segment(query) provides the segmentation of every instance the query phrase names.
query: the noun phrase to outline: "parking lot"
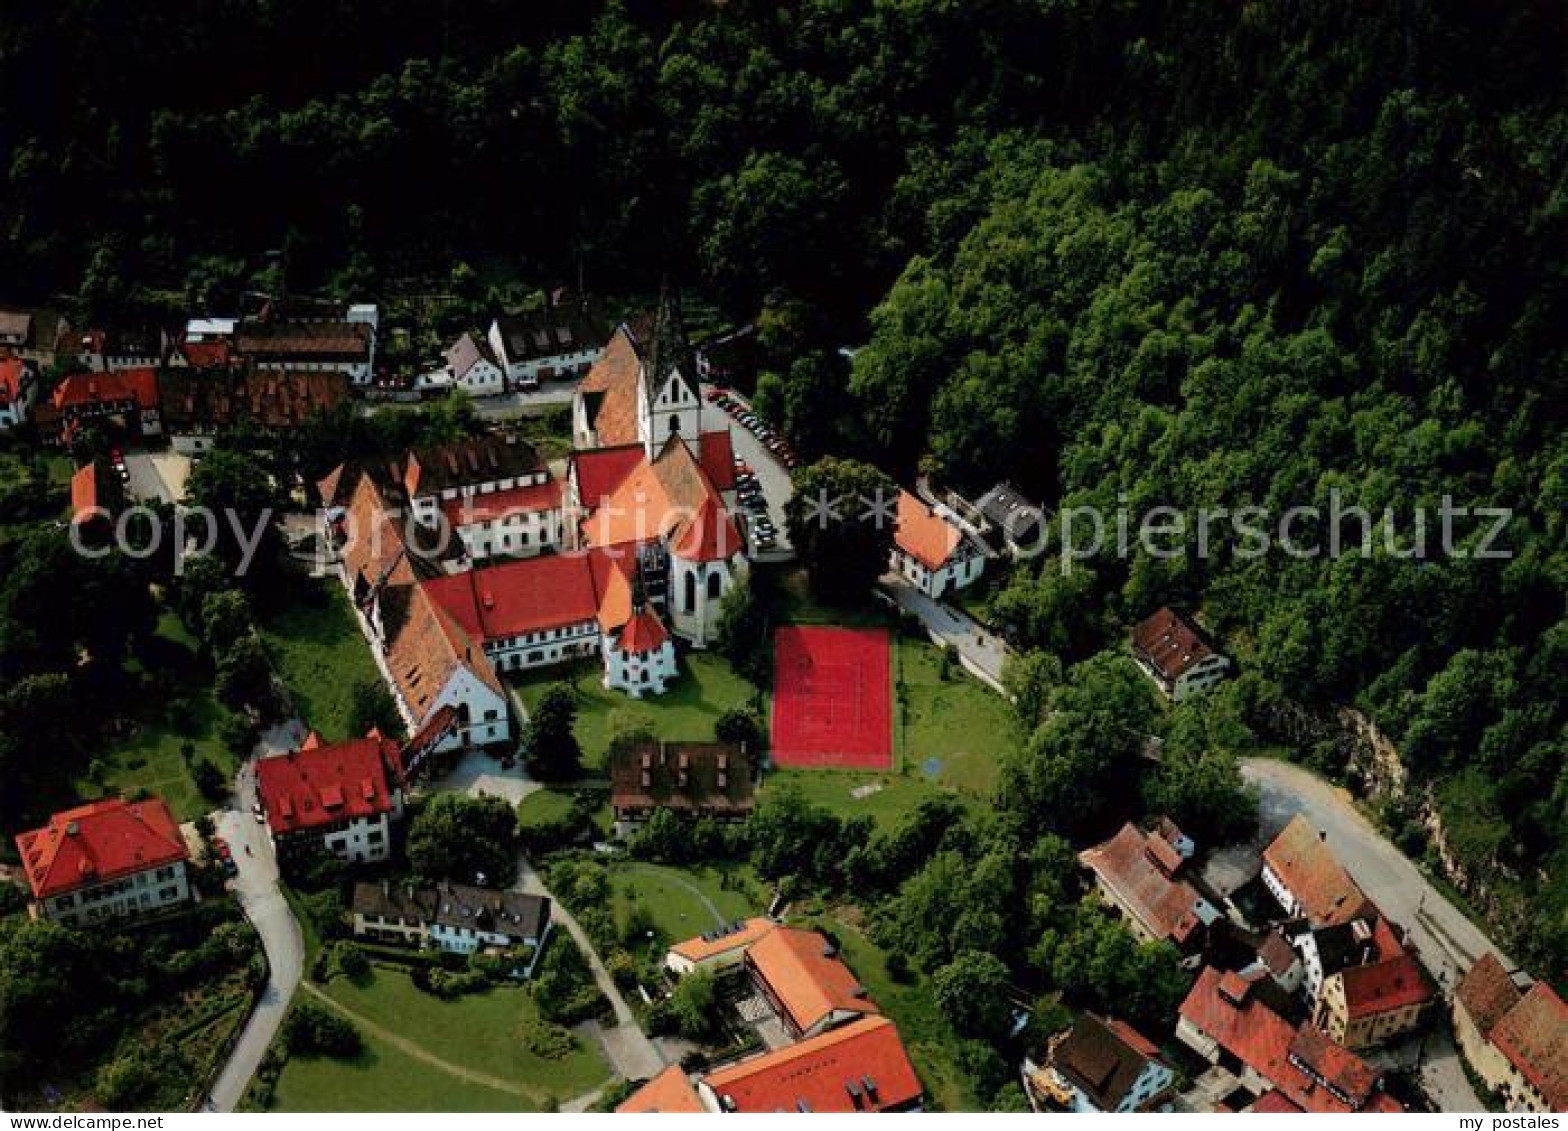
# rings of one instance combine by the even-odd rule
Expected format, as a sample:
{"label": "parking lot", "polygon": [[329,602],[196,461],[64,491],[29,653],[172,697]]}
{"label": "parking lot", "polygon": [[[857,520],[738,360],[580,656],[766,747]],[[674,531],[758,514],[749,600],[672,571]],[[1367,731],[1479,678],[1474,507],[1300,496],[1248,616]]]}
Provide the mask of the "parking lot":
{"label": "parking lot", "polygon": [[[748,514],[765,514],[776,530],[774,545],[757,548],[753,557],[761,561],[784,561],[793,557],[793,550],[789,545],[783,505],[794,495],[789,471],[780,459],[757,434],[718,404],[708,398],[712,386],[704,386],[703,431],[729,428],[735,454],[749,467],[762,494],[765,509],[755,511],[742,507]],[[742,408],[750,409],[744,398],[732,390],[724,389],[725,394],[739,403]]]}

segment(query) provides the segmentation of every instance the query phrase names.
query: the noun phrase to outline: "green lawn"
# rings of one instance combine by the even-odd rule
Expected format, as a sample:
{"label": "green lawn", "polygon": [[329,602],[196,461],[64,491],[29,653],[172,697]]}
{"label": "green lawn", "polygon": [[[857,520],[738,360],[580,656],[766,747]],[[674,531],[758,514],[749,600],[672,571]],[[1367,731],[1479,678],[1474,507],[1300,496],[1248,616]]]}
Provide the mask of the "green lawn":
{"label": "green lawn", "polygon": [[[882,827],[893,826],[926,798],[956,791],[932,782],[913,772],[901,775],[831,770],[778,770],[767,774],[757,796],[759,804],[765,805],[770,797],[787,788],[796,789],[809,801],[846,818],[869,815]],[[959,793],[960,797],[968,799],[968,795]]]}
{"label": "green lawn", "polygon": [[260,627],[269,657],[287,687],[299,716],[327,742],[341,741],[358,736],[350,734],[353,689],[362,682],[381,683],[381,676],[343,590],[334,580],[299,578],[290,582],[288,604],[264,610]]}
{"label": "green lawn", "polygon": [[750,705],[759,694],[756,687],[733,671],[725,658],[709,652],[689,652],[681,658],[679,680],[664,694],[639,700],[602,687],[602,668],[596,660],[569,667],[530,673],[518,680],[517,686],[526,707],[532,708],[550,685],[568,681],[578,692],[577,736],[588,768],[602,770],[611,737],[645,725],[666,740],[712,740],[715,721],[728,709]]}
{"label": "green lawn", "polygon": [[[747,867],[728,868],[729,888],[724,887],[726,872],[710,867],[681,869],[639,863],[621,865],[611,869],[612,909],[618,924],[624,924],[634,905],[639,905],[647,912],[665,944],[698,935],[724,923],[765,913],[767,893]],[[717,918],[707,906],[702,896],[719,912]]]}
{"label": "green lawn", "polygon": [[895,730],[900,732],[902,764],[909,772],[987,797],[997,784],[1002,756],[1016,751],[1019,741],[1015,719],[1008,701],[954,665],[947,680],[940,679],[941,653],[933,644],[903,638],[896,642],[897,701]]}
{"label": "green lawn", "polygon": [[350,1061],[321,1058],[290,1058],[277,1083],[271,1110],[280,1112],[379,1111],[441,1112],[505,1112],[531,1109],[522,1097],[466,1081],[410,1057],[374,1037],[362,1033],[363,1048],[359,1056]]}
{"label": "green lawn", "polygon": [[[611,1073],[597,1048],[578,1043],[572,1052],[557,1060],[544,1059],[530,1052],[523,1039],[529,1026],[541,1024],[531,996],[525,988],[506,986],[447,1002],[417,990],[404,972],[377,965],[363,986],[339,976],[323,987],[332,998],[375,1023],[410,1040],[444,1061],[515,1083],[532,1092],[541,1107],[550,1098],[565,1101],[592,1090],[606,1081]],[[421,1074],[434,1074],[433,1066],[419,1065]]]}
{"label": "green lawn", "polygon": [[[238,761],[218,737],[219,726],[229,713],[215,698],[207,672],[195,653],[195,643],[177,617],[165,612],[145,655],[127,663],[127,672],[134,677],[155,670],[159,678],[150,681],[136,717],[136,730],[124,741],[107,747],[94,761],[96,766],[76,783],[75,789],[84,800],[131,794],[142,788],[167,800],[178,821],[192,820],[216,807],[197,792],[190,768],[202,759],[210,760],[231,777]],[[188,742],[194,750],[188,760],[182,749]]]}
{"label": "green lawn", "polygon": [[804,924],[828,931],[840,942],[840,956],[867,989],[870,996],[895,1023],[925,1089],[932,1109],[946,1111],[981,1111],[969,1079],[957,1063],[957,1040],[931,995],[929,985],[917,975],[908,983],[895,982],[888,974],[884,952],[863,933],[851,918],[856,912],[830,912],[806,920]]}

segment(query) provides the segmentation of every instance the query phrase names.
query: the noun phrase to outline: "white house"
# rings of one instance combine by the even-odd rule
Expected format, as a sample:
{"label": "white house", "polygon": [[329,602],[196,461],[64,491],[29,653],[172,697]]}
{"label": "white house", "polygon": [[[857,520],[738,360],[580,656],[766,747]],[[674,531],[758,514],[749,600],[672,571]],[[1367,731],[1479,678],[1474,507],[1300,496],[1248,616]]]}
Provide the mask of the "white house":
{"label": "white house", "polygon": [[678,676],[676,656],[673,640],[658,616],[637,597],[634,601],[633,614],[623,627],[603,634],[604,687],[621,691],[634,698],[662,694]]}
{"label": "white house", "polygon": [[1070,1028],[1051,1037],[1040,1065],[1026,1059],[1022,1070],[1030,1102],[1036,1111],[1064,1111],[1074,1113],[1132,1113],[1169,1110],[1176,1075],[1156,1046],[1122,1020],[1085,1013]]}
{"label": "white house", "polygon": [[1179,701],[1212,688],[1228,675],[1231,665],[1228,658],[1214,651],[1187,619],[1168,608],[1162,608],[1134,628],[1132,640],[1134,655],[1143,671],[1172,699]]}
{"label": "white house", "polygon": [[36,402],[38,393],[38,382],[37,375],[29,364],[19,358],[0,358],[0,431],[6,431],[25,423],[29,417]]}
{"label": "white house", "polygon": [[516,314],[504,314],[493,320],[486,339],[512,387],[536,389],[541,381],[581,376],[598,359],[609,336],[604,320],[590,302],[550,301],[540,310]]}
{"label": "white house", "polygon": [[443,367],[416,377],[415,387],[423,392],[457,387],[475,398],[496,395],[505,391],[505,371],[487,342],[482,342],[470,333],[464,333],[446,352]]}
{"label": "white house", "polygon": [[181,832],[166,804],[157,797],[138,801],[104,800],[53,814],[45,826],[17,835],[15,842],[33,898],[29,911],[34,917],[82,927],[107,920],[155,913],[188,901],[191,894],[187,876],[188,852]]}
{"label": "white house", "polygon": [[354,304],[328,318],[301,315],[293,308],[268,303],[256,317],[243,319],[233,334],[234,353],[260,369],[306,371],[338,370],[347,373],[353,385],[369,385],[375,366],[379,312],[375,304]]}
{"label": "white house", "polygon": [[324,852],[351,863],[376,863],[390,858],[392,823],[402,816],[401,746],[374,732],[364,738],[324,746],[313,733],[299,750],[260,759],[256,766],[257,793],[279,861],[284,864]]}
{"label": "white house", "polygon": [[931,506],[908,492],[900,490],[897,502],[897,525],[890,557],[890,569],[934,600],[969,585],[983,574],[986,554],[943,509]]}
{"label": "white house", "polygon": [[486,435],[443,447],[412,452],[406,460],[402,483],[417,521],[436,530],[444,526],[459,538],[470,561],[500,557],[528,557],[561,546],[565,538],[564,488],[529,444],[502,436]]}
{"label": "white house", "polygon": [[516,972],[527,977],[534,971],[551,929],[551,901],[545,897],[447,882],[425,887],[385,882],[356,884],[351,907],[355,936],[469,955],[484,950],[502,951],[524,948],[528,951],[527,963]]}

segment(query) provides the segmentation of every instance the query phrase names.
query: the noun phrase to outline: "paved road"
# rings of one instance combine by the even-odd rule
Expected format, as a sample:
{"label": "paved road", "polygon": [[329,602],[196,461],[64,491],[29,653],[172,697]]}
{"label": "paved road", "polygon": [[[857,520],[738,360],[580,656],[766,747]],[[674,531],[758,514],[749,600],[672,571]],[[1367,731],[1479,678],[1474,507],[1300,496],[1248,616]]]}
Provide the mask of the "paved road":
{"label": "paved road", "polygon": [[564,905],[550,892],[539,875],[525,857],[520,857],[518,878],[513,888],[524,893],[544,896],[552,900],[552,919],[557,925],[565,927],[587,959],[597,985],[612,1004],[617,1024],[614,1028],[604,1028],[601,1033],[607,1055],[619,1074],[630,1080],[650,1079],[665,1067],[665,1060],[654,1043],[642,1031],[635,1015],[606,969],[586,933]]}
{"label": "paved road", "polygon": [[[704,399],[701,425],[703,432],[729,429],[734,453],[748,463],[754,472],[767,504],[767,512],[778,532],[774,550],[753,555],[764,561],[781,561],[793,559],[794,553],[788,542],[784,506],[793,495],[793,484],[788,470],[757,436],[715,404],[706,400],[706,391],[710,386],[703,386]],[[732,390],[727,390],[731,395],[743,400]]]}
{"label": "paved road", "polygon": [[[218,833],[230,844],[239,872],[232,885],[237,901],[260,935],[269,963],[269,981],[209,1095],[212,1106],[223,1113],[235,1110],[281,1023],[303,974],[304,944],[300,928],[282,894],[276,862],[264,829],[251,817],[250,806],[254,799],[253,763],[242,767],[236,785],[235,806],[214,815]],[[300,736],[297,722],[273,729],[265,734],[257,751],[266,755],[279,752]]]}
{"label": "paved road", "polygon": [[[1251,758],[1242,760],[1242,776],[1260,791],[1261,834],[1270,839],[1295,813],[1301,813],[1326,834],[1327,844],[1384,914],[1408,930],[1422,961],[1438,978],[1446,994],[1451,992],[1472,961],[1488,950],[1496,950],[1505,966],[1512,968],[1511,960],[1433,886],[1424,874],[1359,812],[1348,792],[1293,764],[1271,759]],[[1421,1075],[1430,1095],[1444,1111],[1478,1111],[1483,1109],[1463,1072],[1444,1023],[1426,1040]]]}
{"label": "paved road", "polygon": [[937,642],[955,646],[966,669],[999,692],[1005,694],[1002,679],[1003,666],[1011,650],[999,636],[985,629],[966,614],[945,603],[931,599],[898,574],[887,573],[880,580],[879,585],[903,610],[915,614]]}

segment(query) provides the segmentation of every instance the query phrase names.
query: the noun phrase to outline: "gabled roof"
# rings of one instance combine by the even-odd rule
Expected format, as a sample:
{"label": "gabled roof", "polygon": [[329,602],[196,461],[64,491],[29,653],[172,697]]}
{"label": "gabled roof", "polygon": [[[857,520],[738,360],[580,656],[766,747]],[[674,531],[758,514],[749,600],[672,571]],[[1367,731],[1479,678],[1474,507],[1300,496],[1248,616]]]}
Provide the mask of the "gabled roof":
{"label": "gabled roof", "polygon": [[1303,1113],[1303,1109],[1276,1089],[1265,1092],[1249,1109],[1256,1114],[1280,1114]]}
{"label": "gabled roof", "polygon": [[685,1072],[676,1064],[666,1068],[643,1085],[616,1108],[616,1114],[689,1113],[705,1113],[707,1109],[703,1106]]}
{"label": "gabled roof", "polygon": [[616,488],[645,460],[644,449],[640,443],[626,445],[595,448],[574,452],[571,458],[580,502],[589,511],[596,509],[612,495]]}
{"label": "gabled roof", "polygon": [[1133,645],[1136,651],[1168,681],[1174,681],[1196,664],[1210,656],[1213,651],[1194,626],[1184,617],[1167,607],[1160,609],[1133,629]]}
{"label": "gabled roof", "polygon": [[1145,1038],[1119,1019],[1106,1020],[1085,1013],[1051,1049],[1051,1064],[1094,1101],[1096,1107],[1103,1111],[1115,1111],[1131,1091],[1151,1061],[1158,1061],[1158,1050]]}
{"label": "gabled roof", "polygon": [[366,323],[341,321],[286,321],[268,322],[246,321],[236,330],[235,351],[245,358],[270,360],[285,359],[350,363],[361,362],[369,356],[373,335],[372,327]]}
{"label": "gabled roof", "polygon": [[0,357],[0,404],[20,400],[25,385],[30,376],[30,370],[26,363],[17,358]]}
{"label": "gabled roof", "polygon": [[1298,812],[1263,853],[1263,860],[1301,904],[1304,916],[1316,926],[1339,924],[1375,914],[1376,910],[1306,818]]}
{"label": "gabled roof", "polygon": [[546,469],[535,448],[525,441],[494,434],[485,434],[438,447],[421,449],[408,455],[402,484],[410,497],[435,495],[444,490],[538,474]]}
{"label": "gabled roof", "polygon": [[704,1081],[724,1111],[748,1113],[846,1113],[906,1108],[918,1103],[923,1091],[893,1023],[883,1016],[861,1018],[817,1036],[713,1071]]}
{"label": "gabled roof", "polygon": [[733,489],[736,484],[735,455],[730,431],[727,426],[720,429],[701,433],[698,439],[698,460],[714,487],[721,492]]}
{"label": "gabled roof", "polygon": [[802,1031],[810,1030],[836,1012],[871,1014],[881,1012],[849,968],[837,957],[826,937],[817,932],[782,926],[763,937],[748,950],[747,961],[767,984],[797,1028]]}
{"label": "gabled roof", "polygon": [[445,500],[441,504],[441,510],[447,521],[454,527],[488,523],[522,514],[528,514],[560,509],[563,496],[563,484],[552,478],[543,483],[492,491]]}
{"label": "gabled roof", "polygon": [[520,313],[499,315],[495,321],[509,358],[514,362],[572,354],[602,346],[610,334],[596,303],[567,301]]}
{"label": "gabled roof", "polygon": [[731,816],[745,815],[753,808],[753,784],[749,756],[737,747],[723,742],[671,742],[616,743],[610,754],[611,802],[618,812],[667,808],[680,812],[702,812]]}
{"label": "gabled roof", "polygon": [[[79,468],[72,476],[70,488],[73,523],[87,522],[102,517],[110,517],[124,505],[124,493],[119,481],[110,470],[107,461],[100,457]],[[111,513],[107,516],[96,513],[99,508]]]}
{"label": "gabled roof", "polygon": [[897,527],[894,540],[899,550],[912,557],[929,570],[939,570],[947,564],[962,542],[963,534],[958,528],[937,514],[933,508],[911,493],[899,490],[897,507]]}
{"label": "gabled roof", "polygon": [[[582,532],[588,545],[607,546],[665,538],[678,545],[706,502],[713,501],[722,512],[722,501],[683,439],[673,435],[654,459],[638,464],[596,511],[583,521]],[[740,550],[738,538],[731,553]]]}
{"label": "gabled roof", "polygon": [[611,570],[634,563],[615,560],[595,561],[608,555],[572,554],[546,554],[432,579],[424,583],[425,592],[470,636],[484,643],[595,620],[601,612],[601,580],[596,575],[596,564],[606,578]]}
{"label": "gabled roof", "polygon": [[1202,927],[1204,921],[1200,911],[1201,898],[1191,884],[1175,877],[1183,862],[1178,852],[1162,837],[1144,832],[1127,822],[1113,838],[1078,854],[1080,862],[1095,872],[1150,932],[1157,937],[1183,943]]}
{"label": "gabled roof", "polygon": [[1434,988],[1418,962],[1410,954],[1403,954],[1366,965],[1347,968],[1338,975],[1342,980],[1348,1014],[1352,1018],[1359,1018],[1420,1004],[1432,1000]]}
{"label": "gabled roof", "polygon": [[1483,1036],[1489,1036],[1492,1029],[1501,1018],[1518,1003],[1522,994],[1494,952],[1489,951],[1476,960],[1457,988],[1456,998],[1465,1008],[1475,1026]]}
{"label": "gabled roof", "polygon": [[115,799],[96,802],[53,814],[46,825],[15,837],[23,867],[35,898],[46,898],[186,860],[189,855],[172,814],[161,798],[133,802]]}
{"label": "gabled roof", "polygon": [[671,554],[688,561],[705,562],[728,560],[741,550],[741,539],[732,519],[717,499],[710,497],[703,500],[695,516],[688,521],[671,547]]}
{"label": "gabled roof", "polygon": [[274,836],[331,825],[344,821],[373,817],[392,810],[395,782],[389,783],[388,767],[398,765],[398,744],[382,737],[369,737],[328,745],[309,741],[298,751],[260,759],[256,767],[257,792]]}
{"label": "gabled roof", "polygon": [[95,403],[133,401],[142,409],[157,409],[159,404],[158,371],[150,366],[99,373],[78,373],[67,376],[56,388],[53,397],[53,405],[60,410],[84,407]]}
{"label": "gabled roof", "polygon": [[685,940],[671,946],[670,952],[695,963],[722,954],[749,947],[764,935],[775,929],[778,924],[774,920],[760,916],[744,920],[727,928]]}
{"label": "gabled roof", "polygon": [[474,334],[465,331],[445,352],[446,363],[449,371],[454,379],[461,380],[483,360],[498,368],[499,364],[489,346]]}
{"label": "gabled roof", "polygon": [[633,655],[643,655],[662,649],[669,640],[668,632],[653,609],[645,606],[627,621],[615,646],[622,652]]}
{"label": "gabled roof", "polygon": [[589,422],[600,445],[619,445],[639,442],[638,421],[638,385],[642,370],[642,363],[637,343],[628,327],[623,323],[615,332],[578,387],[589,413]]}
{"label": "gabled roof", "polygon": [[1536,982],[1495,1026],[1490,1035],[1491,1041],[1542,1095],[1552,1111],[1568,1111],[1568,1006],[1545,982]]}

